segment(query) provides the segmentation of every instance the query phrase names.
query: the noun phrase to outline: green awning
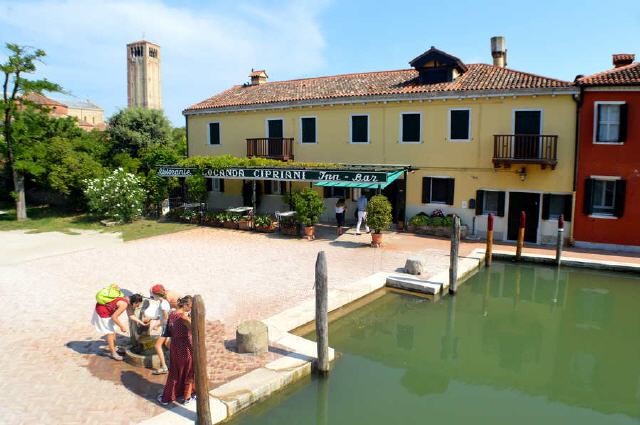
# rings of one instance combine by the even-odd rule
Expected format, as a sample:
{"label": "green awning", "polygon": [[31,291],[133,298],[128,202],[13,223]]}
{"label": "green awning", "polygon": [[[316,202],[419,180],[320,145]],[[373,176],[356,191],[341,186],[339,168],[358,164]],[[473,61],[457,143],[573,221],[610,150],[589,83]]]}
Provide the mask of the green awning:
{"label": "green awning", "polygon": [[370,183],[348,182],[319,182],[315,183],[316,186],[329,187],[343,187],[354,188],[377,189],[384,189],[391,183],[402,175],[404,171],[396,171],[394,172],[387,173],[386,182],[382,183]]}

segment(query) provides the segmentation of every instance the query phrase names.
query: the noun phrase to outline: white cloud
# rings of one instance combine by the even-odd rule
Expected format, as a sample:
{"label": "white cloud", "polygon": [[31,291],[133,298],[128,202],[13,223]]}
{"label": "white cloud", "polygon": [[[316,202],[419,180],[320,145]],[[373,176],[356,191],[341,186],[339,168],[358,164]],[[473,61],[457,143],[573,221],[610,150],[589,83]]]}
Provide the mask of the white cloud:
{"label": "white cloud", "polygon": [[252,67],[265,68],[272,79],[293,78],[313,73],[324,66],[324,39],[318,23],[318,16],[326,2],[292,1],[263,9],[256,1],[248,3],[239,2],[221,12],[214,9],[184,8],[147,0],[121,1],[77,0],[55,1],[41,1],[0,2],[0,40],[42,47],[48,54],[42,75],[63,85],[66,89],[79,96],[87,96],[105,108],[107,115],[126,105],[126,43],[143,38],[161,45],[163,98],[165,111],[174,123],[182,125],[181,110],[232,85],[245,82]]}

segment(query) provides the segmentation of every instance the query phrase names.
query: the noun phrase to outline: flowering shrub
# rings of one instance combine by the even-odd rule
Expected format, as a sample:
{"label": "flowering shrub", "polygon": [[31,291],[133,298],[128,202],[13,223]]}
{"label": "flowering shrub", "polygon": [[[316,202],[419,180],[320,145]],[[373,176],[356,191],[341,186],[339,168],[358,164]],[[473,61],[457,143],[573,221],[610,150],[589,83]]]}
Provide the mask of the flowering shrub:
{"label": "flowering shrub", "polygon": [[125,172],[122,168],[118,168],[110,175],[104,178],[91,179],[86,181],[86,187],[84,193],[87,200],[90,211],[100,217],[108,218],[120,222],[130,222],[141,215],[145,194],[143,189],[141,180],[133,174]]}
{"label": "flowering shrub", "polygon": [[445,216],[444,212],[440,209],[436,209],[431,213],[431,217],[434,218],[438,217],[442,218],[446,217]]}

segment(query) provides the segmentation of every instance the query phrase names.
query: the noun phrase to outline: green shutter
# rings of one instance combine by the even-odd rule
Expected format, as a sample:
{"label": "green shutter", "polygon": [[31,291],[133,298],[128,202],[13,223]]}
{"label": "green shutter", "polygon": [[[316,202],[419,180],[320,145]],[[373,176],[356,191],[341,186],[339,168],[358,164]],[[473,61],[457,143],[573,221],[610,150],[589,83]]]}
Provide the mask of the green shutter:
{"label": "green shutter", "polygon": [[476,211],[475,213],[476,215],[480,215],[484,214],[484,208],[483,210],[484,204],[484,199],[485,191],[483,190],[477,190],[476,193],[476,197],[475,199],[476,203],[475,207]]}
{"label": "green shutter", "polygon": [[571,221],[572,219],[572,215],[573,195],[571,194],[567,195],[564,195],[564,217],[565,221]]}
{"label": "green shutter", "polygon": [[431,200],[431,177],[423,177],[422,182],[422,203],[426,204],[430,202]]}
{"label": "green shutter", "polygon": [[205,179],[206,185],[206,189],[209,193],[210,192],[213,190],[213,184],[212,179],[208,178]]}
{"label": "green shutter", "polygon": [[626,141],[627,135],[627,122],[628,110],[628,106],[626,103],[620,105],[620,109],[619,111],[620,115],[619,134],[618,138],[618,142],[623,143]]}
{"label": "green shutter", "polygon": [[626,180],[617,180],[615,183],[615,200],[614,215],[619,218],[623,216],[624,212],[625,203],[626,187]]}
{"label": "green shutter", "polygon": [[596,120],[595,132],[596,132],[594,140],[596,140],[596,142],[600,142],[600,119],[602,112],[603,105],[598,103],[597,107]]}
{"label": "green shutter", "polygon": [[450,205],[454,205],[454,200],[455,184],[455,180],[454,178],[450,178],[448,179],[447,180],[447,204]]}
{"label": "green shutter", "polygon": [[583,206],[583,211],[585,215],[591,215],[593,212],[593,192],[594,180],[589,178],[585,179],[584,193]]}

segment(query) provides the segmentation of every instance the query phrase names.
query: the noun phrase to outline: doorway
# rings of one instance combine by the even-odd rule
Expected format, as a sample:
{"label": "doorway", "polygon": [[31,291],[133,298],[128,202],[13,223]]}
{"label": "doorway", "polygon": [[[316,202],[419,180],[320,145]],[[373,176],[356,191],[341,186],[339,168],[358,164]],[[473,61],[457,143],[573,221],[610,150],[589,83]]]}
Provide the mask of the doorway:
{"label": "doorway", "polygon": [[526,242],[537,243],[537,236],[539,220],[540,197],[540,193],[514,192],[509,192],[508,230],[507,239],[512,240],[517,240],[518,234],[521,210],[526,213],[525,234],[524,238]]}
{"label": "doorway", "polygon": [[268,153],[268,157],[277,157],[283,155],[283,120],[281,119],[268,119],[267,122]]}
{"label": "doorway", "polygon": [[514,157],[529,159],[539,157],[540,147],[540,138],[538,137],[541,133],[542,127],[542,110],[514,110]]}
{"label": "doorway", "polygon": [[397,224],[398,220],[403,221],[405,220],[405,208],[406,196],[405,198],[406,183],[406,179],[396,179],[382,190],[382,194],[387,197],[392,207],[392,222]]}

